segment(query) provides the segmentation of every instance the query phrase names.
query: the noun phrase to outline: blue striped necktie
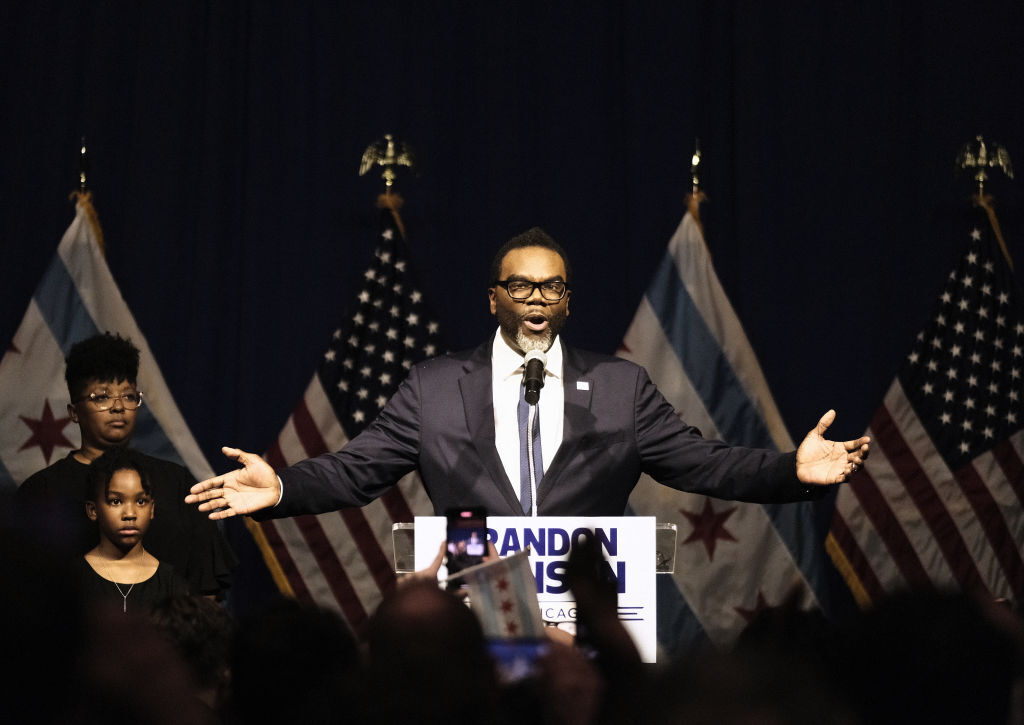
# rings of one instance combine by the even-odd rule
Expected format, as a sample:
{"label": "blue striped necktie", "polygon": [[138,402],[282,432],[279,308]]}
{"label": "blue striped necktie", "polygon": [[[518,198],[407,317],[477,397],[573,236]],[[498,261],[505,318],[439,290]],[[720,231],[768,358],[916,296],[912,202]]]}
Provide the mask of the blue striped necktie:
{"label": "blue striped necktie", "polygon": [[[524,400],[525,386],[520,385],[520,398],[517,411],[518,415],[520,450],[520,501],[524,514],[530,514],[533,502],[531,488],[528,445],[528,425],[531,406]],[[535,407],[533,430],[533,450],[535,485],[539,489],[543,473],[543,465],[541,443],[539,432],[539,404]]]}

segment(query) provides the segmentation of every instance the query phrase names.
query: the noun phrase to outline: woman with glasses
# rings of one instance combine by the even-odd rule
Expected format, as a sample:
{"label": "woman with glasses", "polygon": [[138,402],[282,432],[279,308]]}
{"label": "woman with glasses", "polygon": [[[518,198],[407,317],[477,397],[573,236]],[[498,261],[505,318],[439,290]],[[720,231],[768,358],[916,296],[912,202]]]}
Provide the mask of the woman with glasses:
{"label": "woman with glasses", "polygon": [[[29,477],[19,488],[17,495],[20,511],[41,525],[38,531],[47,532],[47,546],[56,541],[59,549],[78,558],[97,545],[97,528],[86,516],[87,481],[91,464],[107,451],[130,445],[145,398],[137,383],[140,352],[130,340],[105,332],[72,345],[66,363],[65,377],[69,391],[68,418],[80,428],[80,444],[65,457]],[[138,453],[143,457],[152,482],[152,496],[160,511],[147,534],[146,547],[157,558],[170,564],[188,581],[190,591],[220,598],[230,585],[230,573],[237,565],[237,558],[218,528],[182,501],[195,479],[182,465]],[[64,444],[74,446],[65,437]]]}

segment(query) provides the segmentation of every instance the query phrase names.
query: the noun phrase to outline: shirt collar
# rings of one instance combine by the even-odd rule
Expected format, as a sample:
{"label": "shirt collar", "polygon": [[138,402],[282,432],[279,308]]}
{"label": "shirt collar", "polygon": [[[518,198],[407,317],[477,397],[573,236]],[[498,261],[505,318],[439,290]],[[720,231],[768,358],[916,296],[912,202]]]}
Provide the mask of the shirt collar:
{"label": "shirt collar", "polygon": [[[494,371],[498,373],[499,379],[504,380],[521,373],[524,363],[524,356],[511,348],[505,340],[499,328],[495,336],[492,348],[492,366]],[[547,359],[545,369],[545,375],[560,379],[563,363],[563,353],[560,341],[560,335],[556,337],[546,355]]]}

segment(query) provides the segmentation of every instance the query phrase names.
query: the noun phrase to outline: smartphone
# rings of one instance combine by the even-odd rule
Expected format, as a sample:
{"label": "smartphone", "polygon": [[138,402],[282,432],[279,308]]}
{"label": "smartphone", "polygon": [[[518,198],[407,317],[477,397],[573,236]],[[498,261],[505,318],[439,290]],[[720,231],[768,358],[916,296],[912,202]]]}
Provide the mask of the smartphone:
{"label": "smartphone", "polygon": [[505,685],[515,684],[538,676],[537,659],[549,650],[548,640],[522,639],[512,640],[488,640],[488,649],[496,665],[499,681]]}
{"label": "smartphone", "polygon": [[446,511],[447,527],[447,545],[446,564],[449,578],[447,587],[450,591],[465,585],[461,579],[452,579],[453,574],[482,562],[487,549],[486,511],[480,507],[465,507]]}

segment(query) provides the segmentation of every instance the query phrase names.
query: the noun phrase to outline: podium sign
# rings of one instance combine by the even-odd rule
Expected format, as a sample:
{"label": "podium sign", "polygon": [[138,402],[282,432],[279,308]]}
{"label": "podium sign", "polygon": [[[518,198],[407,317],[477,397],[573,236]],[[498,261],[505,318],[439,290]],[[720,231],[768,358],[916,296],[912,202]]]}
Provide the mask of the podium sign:
{"label": "podium sign", "polygon": [[[542,618],[546,621],[576,623],[576,603],[565,581],[565,564],[573,542],[587,532],[593,532],[599,542],[610,574],[617,583],[619,618],[632,637],[644,662],[656,662],[656,651],[655,518],[650,517],[520,517],[487,517],[488,539],[503,557],[529,547],[531,566],[535,577]],[[431,564],[446,536],[446,520],[442,517],[415,517],[415,569],[424,569]],[[442,567],[441,576],[447,575]]]}

